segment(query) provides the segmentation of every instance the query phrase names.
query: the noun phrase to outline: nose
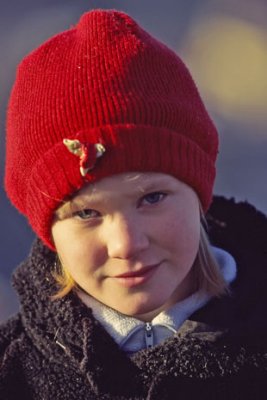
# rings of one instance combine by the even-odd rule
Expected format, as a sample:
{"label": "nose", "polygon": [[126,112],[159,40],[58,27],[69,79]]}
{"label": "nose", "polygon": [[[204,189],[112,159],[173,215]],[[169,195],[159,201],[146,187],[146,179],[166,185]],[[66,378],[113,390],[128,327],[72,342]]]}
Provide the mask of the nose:
{"label": "nose", "polygon": [[107,242],[107,250],[109,257],[113,258],[126,259],[133,259],[137,256],[143,251],[147,249],[149,245],[149,239],[145,229],[140,222],[136,219],[120,215],[115,217],[109,224],[107,231],[108,231]]}

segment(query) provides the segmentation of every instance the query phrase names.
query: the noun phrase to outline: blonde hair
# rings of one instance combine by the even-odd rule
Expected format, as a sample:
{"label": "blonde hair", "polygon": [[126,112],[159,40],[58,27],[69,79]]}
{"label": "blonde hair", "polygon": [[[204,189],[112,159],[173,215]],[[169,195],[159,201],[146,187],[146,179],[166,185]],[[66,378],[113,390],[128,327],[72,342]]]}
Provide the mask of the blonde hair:
{"label": "blonde hair", "polygon": [[68,270],[64,267],[60,260],[58,256],[55,262],[55,270],[51,273],[59,287],[59,289],[57,293],[50,297],[54,300],[61,298],[62,298],[68,294],[76,287],[76,283],[71,275]]}
{"label": "blonde hair", "polygon": [[[204,227],[205,221],[202,216],[202,222],[200,226],[200,240],[198,252],[196,258],[192,267],[196,285],[196,290],[202,290],[214,297],[219,297],[229,291],[228,286],[222,275],[218,264],[212,252],[210,243]],[[62,264],[58,258],[56,262],[56,267],[53,276],[59,286],[59,291],[51,298],[55,299],[62,298],[72,291],[77,285],[69,272]]]}

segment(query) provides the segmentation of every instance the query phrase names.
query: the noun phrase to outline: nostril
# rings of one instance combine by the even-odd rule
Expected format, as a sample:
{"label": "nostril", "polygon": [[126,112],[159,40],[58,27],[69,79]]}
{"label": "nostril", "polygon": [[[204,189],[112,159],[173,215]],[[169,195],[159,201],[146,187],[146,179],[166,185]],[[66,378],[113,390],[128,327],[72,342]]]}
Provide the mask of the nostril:
{"label": "nostril", "polygon": [[108,253],[110,257],[124,259],[129,259],[133,258],[142,251],[146,249],[148,245],[148,241],[145,237],[141,239],[141,238],[136,239],[130,238],[131,239],[126,238],[120,239],[115,237],[112,241],[113,243],[108,245]]}
{"label": "nostril", "polygon": [[149,240],[146,232],[139,226],[138,228],[137,224],[129,224],[129,222],[123,221],[119,222],[121,223],[114,224],[113,228],[109,235],[107,244],[108,252],[109,257],[115,258],[126,259],[134,258],[138,254],[147,248],[149,244]]}

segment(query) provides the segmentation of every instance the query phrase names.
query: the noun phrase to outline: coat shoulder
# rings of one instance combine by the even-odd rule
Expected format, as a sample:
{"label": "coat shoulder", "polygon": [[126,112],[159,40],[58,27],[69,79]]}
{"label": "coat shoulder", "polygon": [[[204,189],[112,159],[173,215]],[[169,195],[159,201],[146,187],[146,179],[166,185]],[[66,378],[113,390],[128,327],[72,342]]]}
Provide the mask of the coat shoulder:
{"label": "coat shoulder", "polygon": [[0,324],[0,369],[1,373],[0,376],[2,375],[2,371],[4,370],[6,365],[9,364],[10,359],[16,358],[15,355],[18,352],[14,351],[16,343],[20,342],[22,338],[23,334],[23,329],[21,321],[21,317],[20,314],[16,314],[9,319],[4,323]]}
{"label": "coat shoulder", "polygon": [[20,314],[19,313],[11,317],[5,322],[0,324],[0,358],[2,355],[11,343],[15,340],[21,335],[23,331]]}
{"label": "coat shoulder", "polygon": [[23,371],[20,365],[21,351],[23,350],[23,346],[25,333],[23,327],[20,314],[18,314],[12,317],[6,322],[0,325],[0,399],[13,400],[20,397],[23,398],[31,399],[30,393],[28,391],[27,385],[25,381]]}
{"label": "coat shoulder", "polygon": [[237,202],[233,198],[227,199],[221,196],[215,196],[206,217],[209,225],[209,231],[212,241],[220,243],[222,241],[234,246],[238,243],[240,247],[254,252],[257,250],[262,253],[266,253],[267,216],[246,201]]}
{"label": "coat shoulder", "polygon": [[266,348],[267,323],[265,318],[267,303],[267,249],[266,245],[267,229],[267,219],[266,215],[247,202],[238,202],[233,199],[226,199],[222,197],[215,197],[206,216],[208,224],[208,233],[212,244],[224,249],[232,255],[235,260],[237,268],[237,275],[230,287],[230,294],[221,298],[213,300],[198,313],[205,313],[205,322],[228,330],[228,336],[229,340],[241,342],[254,346],[258,346],[261,351]]}

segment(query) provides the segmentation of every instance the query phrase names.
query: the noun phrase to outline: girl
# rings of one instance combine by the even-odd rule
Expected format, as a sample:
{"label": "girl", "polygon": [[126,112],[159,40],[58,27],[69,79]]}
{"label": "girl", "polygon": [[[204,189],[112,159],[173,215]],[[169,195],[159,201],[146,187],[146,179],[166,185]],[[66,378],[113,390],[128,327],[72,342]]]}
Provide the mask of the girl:
{"label": "girl", "polygon": [[[21,302],[20,312],[0,328],[0,398],[6,400],[22,398],[29,399],[192,399],[198,396],[207,399],[256,399],[266,395],[267,378],[266,319],[264,315],[266,307],[266,218],[249,205],[215,197],[211,205],[218,137],[189,72],[178,56],[146,32],[123,12],[96,10],[82,16],[77,26],[52,38],[30,54],[20,64],[9,104],[7,127],[6,190],[12,202],[28,219],[38,237],[28,258],[15,272],[13,280]],[[209,244],[206,229],[213,244]]]}

